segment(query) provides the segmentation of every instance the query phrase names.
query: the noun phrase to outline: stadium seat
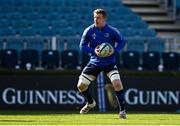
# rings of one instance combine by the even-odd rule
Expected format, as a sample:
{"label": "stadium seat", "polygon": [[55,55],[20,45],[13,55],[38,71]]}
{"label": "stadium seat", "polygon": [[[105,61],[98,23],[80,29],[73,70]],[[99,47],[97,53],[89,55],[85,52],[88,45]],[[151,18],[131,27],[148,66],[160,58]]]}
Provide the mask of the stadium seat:
{"label": "stadium seat", "polygon": [[36,31],[33,29],[29,29],[25,28],[27,29],[21,29],[20,32],[20,36],[25,37],[31,37],[36,35]]}
{"label": "stadium seat", "polygon": [[55,50],[43,50],[41,57],[42,65],[42,67],[49,69],[49,68],[53,69],[51,68],[58,68],[59,67],[59,63],[60,57],[59,56],[59,52]]}
{"label": "stadium seat", "polygon": [[26,1],[27,0],[11,0],[12,7],[13,6],[25,6],[27,4]]}
{"label": "stadium seat", "polygon": [[14,69],[18,63],[18,54],[16,50],[14,49],[4,49],[6,50],[1,50],[0,53],[1,58],[0,56],[1,59],[1,65],[6,68]]}
{"label": "stadium seat", "polygon": [[129,13],[131,14],[127,14],[124,18],[124,21],[128,21],[126,22],[133,21],[140,21],[141,20],[140,16],[133,13]]}
{"label": "stadium seat", "polygon": [[38,50],[40,52],[45,49],[47,48],[45,48],[45,44],[46,44],[44,40],[39,38],[35,38],[31,39],[28,39],[27,43],[26,47],[27,45],[26,49],[31,49]]}
{"label": "stadium seat", "polygon": [[56,28],[57,30],[57,28],[61,29],[66,28],[69,26],[67,21],[63,20],[59,20],[61,21],[53,21],[52,24],[52,28]]}
{"label": "stadium seat", "polygon": [[6,14],[11,13],[15,12],[13,11],[13,7],[11,6],[1,6],[0,9],[0,13]]}
{"label": "stadium seat", "polygon": [[26,17],[27,21],[31,21],[30,22],[34,21],[41,20],[41,18],[40,14],[33,12],[35,13],[26,14]]}
{"label": "stadium seat", "polygon": [[32,28],[37,29],[44,28],[48,28],[49,26],[49,25],[48,21],[40,20],[35,20],[37,21],[33,21],[32,24]]}
{"label": "stadium seat", "polygon": [[123,68],[128,69],[137,69],[138,68],[140,64],[139,65],[140,56],[138,52],[128,51],[126,52],[122,52],[122,62]]}
{"label": "stadium seat", "polygon": [[179,62],[180,58],[179,60],[180,57],[178,53],[172,52],[168,52],[170,53],[162,53],[162,56],[164,68],[166,70],[172,70],[179,71],[180,61]]}
{"label": "stadium seat", "polygon": [[30,14],[34,12],[34,8],[31,6],[26,5],[26,6],[19,7],[19,14]]}
{"label": "stadium seat", "polygon": [[141,53],[145,52],[144,51],[144,47],[145,49],[144,44],[144,40],[141,38],[134,38],[132,39],[128,39],[127,46],[127,51],[135,51]]}
{"label": "stadium seat", "polygon": [[150,38],[152,39],[148,39],[147,42],[147,51],[150,51],[157,52],[161,53],[165,51],[165,43],[162,39],[158,38]]}
{"label": "stadium seat", "polygon": [[19,30],[24,29],[29,27],[28,21],[26,21],[20,20],[22,21],[18,20],[20,21],[13,21],[12,24],[12,28],[17,30],[21,29]]}
{"label": "stadium seat", "polygon": [[7,21],[11,22],[22,21],[23,19],[22,15],[18,13],[8,13],[10,14],[6,14],[7,20]]}
{"label": "stadium seat", "polygon": [[45,4],[45,0],[27,0],[27,3],[31,5],[33,7],[39,7],[37,8],[44,6]]}
{"label": "stadium seat", "polygon": [[65,36],[64,41],[67,45],[67,50],[75,50],[79,51],[80,49],[79,48],[80,38],[76,37],[66,37]]}
{"label": "stadium seat", "polygon": [[39,64],[39,55],[37,50],[32,50],[34,49],[30,50],[22,50],[20,54],[21,67],[23,68],[27,68],[26,67],[27,64],[31,64],[31,69],[32,69],[38,66]]}
{"label": "stadium seat", "polygon": [[132,21],[128,22],[128,23],[130,27],[130,28],[135,29],[147,29],[148,28],[148,24],[144,21],[140,20],[141,21]]}
{"label": "stadium seat", "polygon": [[11,36],[15,36],[16,35],[16,31],[13,29],[7,29],[3,28],[5,29],[0,29],[0,36],[5,37]]}
{"label": "stadium seat", "polygon": [[160,65],[160,54],[156,52],[144,52],[143,55],[143,67],[144,69],[153,70],[158,70],[158,66]]}
{"label": "stadium seat", "polygon": [[136,31],[133,29],[123,29],[119,31],[123,33],[122,34],[126,37],[125,38],[131,37],[135,37],[136,35]]}
{"label": "stadium seat", "polygon": [[0,4],[1,2],[0,6],[8,6],[12,5],[12,1],[8,0],[1,0]]}
{"label": "stadium seat", "polygon": [[24,43],[22,39],[8,39],[6,45],[6,49],[15,49],[19,54],[20,52],[20,51],[24,49]]}
{"label": "stadium seat", "polygon": [[136,31],[136,35],[142,37],[155,37],[156,35],[156,31],[153,29],[139,29]]}
{"label": "stadium seat", "polygon": [[79,64],[78,65],[79,58],[78,51],[72,50],[65,50],[67,51],[62,51],[61,55],[62,54],[61,58],[63,59],[61,59],[62,63],[62,67],[66,69],[76,69]]}

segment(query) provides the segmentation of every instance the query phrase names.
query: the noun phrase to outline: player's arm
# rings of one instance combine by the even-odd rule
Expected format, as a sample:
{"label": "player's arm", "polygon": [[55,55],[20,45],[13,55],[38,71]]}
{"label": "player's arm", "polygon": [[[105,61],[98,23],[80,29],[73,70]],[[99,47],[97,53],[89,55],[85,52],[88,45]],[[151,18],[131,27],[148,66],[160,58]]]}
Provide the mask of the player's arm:
{"label": "player's arm", "polygon": [[126,43],[126,42],[122,34],[117,30],[115,30],[114,34],[114,38],[116,42],[116,44],[115,48],[114,48],[116,52],[119,52],[123,47],[124,49],[124,47]]}
{"label": "player's arm", "polygon": [[81,50],[88,53],[94,53],[94,49],[89,47],[88,45],[90,40],[88,36],[88,34],[89,30],[87,28],[83,33],[83,34],[80,41],[80,46],[79,44],[80,50]]}

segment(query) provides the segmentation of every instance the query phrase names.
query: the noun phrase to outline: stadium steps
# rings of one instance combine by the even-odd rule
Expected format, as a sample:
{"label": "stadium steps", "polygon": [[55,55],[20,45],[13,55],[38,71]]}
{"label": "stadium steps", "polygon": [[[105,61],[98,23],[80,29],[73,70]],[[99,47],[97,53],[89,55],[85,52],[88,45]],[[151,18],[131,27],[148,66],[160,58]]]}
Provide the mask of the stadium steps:
{"label": "stadium steps", "polygon": [[145,20],[149,25],[149,28],[152,28],[156,30],[158,34],[158,36],[179,36],[180,29],[180,25],[171,17],[173,16],[169,16],[168,11],[165,10],[157,0],[123,0],[123,4],[127,6],[131,7],[131,10],[136,13],[140,15],[144,21]]}

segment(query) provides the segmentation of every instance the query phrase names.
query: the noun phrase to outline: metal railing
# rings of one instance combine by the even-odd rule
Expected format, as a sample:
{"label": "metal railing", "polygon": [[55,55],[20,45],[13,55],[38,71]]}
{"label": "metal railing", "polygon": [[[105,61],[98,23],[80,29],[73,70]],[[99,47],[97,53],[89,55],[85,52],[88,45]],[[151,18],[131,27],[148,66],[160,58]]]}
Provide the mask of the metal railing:
{"label": "metal railing", "polygon": [[175,21],[177,18],[178,16],[179,18],[180,14],[177,13],[177,8],[176,3],[177,5],[177,0],[157,0],[158,2],[162,4],[164,9],[169,12],[169,13],[170,14]]}

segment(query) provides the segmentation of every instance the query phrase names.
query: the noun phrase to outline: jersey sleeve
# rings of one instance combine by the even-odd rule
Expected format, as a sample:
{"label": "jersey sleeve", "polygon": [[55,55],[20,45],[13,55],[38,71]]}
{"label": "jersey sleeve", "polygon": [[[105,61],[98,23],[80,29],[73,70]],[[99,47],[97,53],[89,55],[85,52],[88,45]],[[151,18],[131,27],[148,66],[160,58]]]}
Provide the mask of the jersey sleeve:
{"label": "jersey sleeve", "polygon": [[115,47],[115,51],[119,52],[123,47],[124,49],[125,43],[126,45],[126,42],[122,34],[116,29],[115,28],[114,37],[114,38],[116,42],[117,43]]}
{"label": "jersey sleeve", "polygon": [[79,44],[80,50],[81,50],[88,53],[93,53],[94,51],[94,49],[90,48],[88,45],[90,41],[89,35],[88,35],[89,33],[89,29],[88,28],[84,30],[86,31],[84,31],[80,41],[80,46]]}

